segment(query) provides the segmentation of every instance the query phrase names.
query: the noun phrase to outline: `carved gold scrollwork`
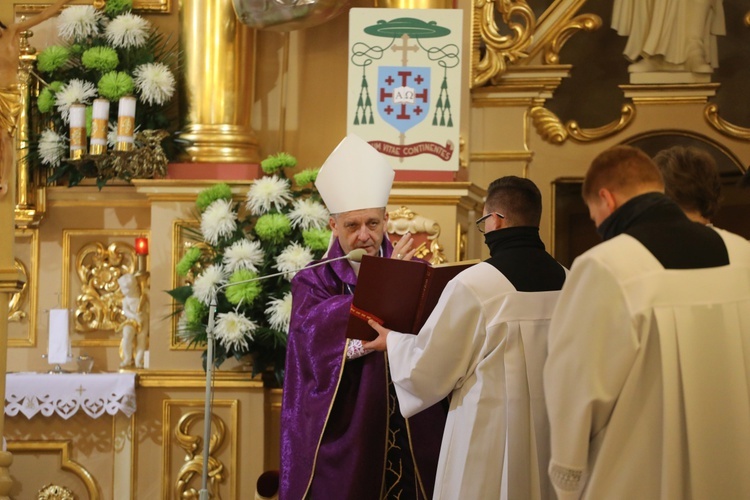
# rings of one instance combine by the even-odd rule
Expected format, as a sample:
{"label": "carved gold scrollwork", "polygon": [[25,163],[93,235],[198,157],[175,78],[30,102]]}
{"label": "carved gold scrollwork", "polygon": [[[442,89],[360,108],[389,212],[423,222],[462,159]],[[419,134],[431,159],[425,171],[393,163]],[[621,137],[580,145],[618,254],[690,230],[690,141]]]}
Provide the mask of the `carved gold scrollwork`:
{"label": "carved gold scrollwork", "polygon": [[[199,495],[196,487],[191,486],[191,481],[201,481],[203,462],[202,452],[203,446],[203,435],[191,435],[190,431],[196,422],[203,421],[203,412],[193,411],[185,414],[179,421],[174,433],[178,444],[186,451],[185,464],[179,469],[176,485],[176,498],[185,499],[197,499]],[[220,500],[220,492],[217,484],[224,482],[224,464],[212,456],[223,442],[226,432],[224,422],[218,417],[212,414],[212,431],[209,444],[209,454],[208,473],[209,483],[208,488],[210,497]]]}
{"label": "carved gold scrollwork", "polygon": [[594,14],[583,14],[572,19],[563,27],[549,45],[544,49],[544,59],[547,64],[559,64],[559,53],[564,45],[577,31],[582,30],[590,32],[596,30],[602,26],[602,19],[598,16]]}
{"label": "carved gold scrollwork", "polygon": [[66,487],[52,484],[46,485],[39,490],[37,500],[75,500],[75,496],[71,490]]}
{"label": "carved gold scrollwork", "polygon": [[747,128],[735,125],[721,118],[719,115],[718,105],[711,103],[704,108],[704,117],[708,123],[718,131],[726,136],[738,139],[746,140],[750,140],[750,128]]}
{"label": "carved gold scrollwork", "polygon": [[[530,43],[536,27],[536,18],[532,9],[522,0],[473,0],[473,37],[480,39],[475,41],[472,53],[473,62],[472,66],[475,70],[472,80],[472,87],[478,87],[490,82],[494,84],[506,70],[509,63],[513,63],[527,56],[526,50]],[[501,14],[503,20],[512,34],[508,35],[502,35],[498,28],[495,15],[496,11]],[[515,18],[520,18],[521,22],[514,22]],[[483,53],[479,49],[482,44]]]}
{"label": "carved gold scrollwork", "polygon": [[[427,218],[414,212],[406,206],[402,206],[395,210],[389,213],[389,219],[387,225],[387,233],[402,236],[408,233],[412,234],[418,244],[416,250],[415,257],[423,259],[429,257],[430,264],[438,264],[446,262],[446,258],[443,252],[443,247],[439,244],[438,239],[440,232],[439,224],[435,221]],[[424,242],[419,240],[424,238]]]}
{"label": "carved gold scrollwork", "polygon": [[23,275],[24,281],[21,290],[13,294],[12,295],[9,304],[8,321],[19,322],[23,320],[27,317],[27,313],[23,309],[28,297],[28,271],[25,265],[19,260],[15,258],[15,268]]}
{"label": "carved gold scrollwork", "polygon": [[558,117],[552,112],[541,106],[535,106],[530,111],[530,116],[538,134],[546,141],[553,144],[562,144],[568,137],[568,133]]}
{"label": "carved gold scrollwork", "polygon": [[76,256],[76,271],[81,282],[81,292],[76,299],[75,326],[76,331],[83,332],[101,330],[115,330],[119,323],[124,321],[121,306],[122,297],[117,280],[122,274],[133,273],[135,268],[135,250],[131,245],[121,242],[115,242],[106,247],[101,242],[95,242],[85,245]]}
{"label": "carved gold scrollwork", "polygon": [[635,117],[635,107],[630,103],[622,105],[620,118],[610,123],[600,127],[585,129],[581,128],[576,121],[572,120],[563,125],[559,118],[551,111],[541,106],[535,106],[530,111],[530,116],[535,127],[540,136],[546,141],[553,144],[561,144],[570,138],[578,142],[592,142],[603,139],[617,133],[627,127]]}

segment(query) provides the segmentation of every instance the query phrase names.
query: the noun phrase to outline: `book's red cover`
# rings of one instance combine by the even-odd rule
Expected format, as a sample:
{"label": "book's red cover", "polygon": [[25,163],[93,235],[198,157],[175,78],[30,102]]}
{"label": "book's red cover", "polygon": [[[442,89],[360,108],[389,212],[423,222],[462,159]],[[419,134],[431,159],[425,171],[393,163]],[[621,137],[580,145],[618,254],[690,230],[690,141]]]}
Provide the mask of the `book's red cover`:
{"label": "book's red cover", "polygon": [[470,261],[444,265],[432,266],[422,261],[408,261],[369,256],[363,256],[355,289],[347,331],[348,338],[370,341],[378,335],[367,323],[367,319],[372,319],[389,329],[406,333],[417,333],[436,305],[443,290],[449,281],[460,272],[477,262]]}

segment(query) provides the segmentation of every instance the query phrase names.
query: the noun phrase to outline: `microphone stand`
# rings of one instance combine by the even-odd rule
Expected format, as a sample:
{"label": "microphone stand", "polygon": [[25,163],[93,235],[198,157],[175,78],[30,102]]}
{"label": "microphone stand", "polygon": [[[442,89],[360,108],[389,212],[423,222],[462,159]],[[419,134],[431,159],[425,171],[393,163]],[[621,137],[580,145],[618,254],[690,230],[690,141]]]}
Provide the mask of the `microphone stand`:
{"label": "microphone stand", "polygon": [[366,251],[362,249],[356,249],[343,256],[330,259],[322,260],[314,264],[292,271],[286,271],[221,285],[216,290],[212,295],[209,307],[209,315],[207,328],[206,373],[204,412],[203,449],[202,464],[202,481],[199,493],[199,500],[209,500],[208,481],[208,465],[210,454],[211,422],[211,412],[213,392],[213,356],[215,337],[214,332],[218,293],[231,286],[258,281],[327,264],[334,261],[347,259],[356,262],[360,262]]}

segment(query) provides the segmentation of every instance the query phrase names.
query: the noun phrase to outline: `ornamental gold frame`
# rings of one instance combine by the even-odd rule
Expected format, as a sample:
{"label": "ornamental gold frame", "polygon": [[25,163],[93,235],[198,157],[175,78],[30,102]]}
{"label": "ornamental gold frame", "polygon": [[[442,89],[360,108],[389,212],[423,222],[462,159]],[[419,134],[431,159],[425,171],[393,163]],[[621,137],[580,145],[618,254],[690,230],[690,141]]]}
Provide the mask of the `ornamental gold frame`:
{"label": "ornamental gold frame", "polygon": [[38,310],[39,278],[39,233],[37,229],[27,229],[15,228],[15,239],[30,237],[30,250],[29,254],[31,263],[27,285],[28,295],[28,332],[26,338],[8,338],[8,347],[36,347],[37,343]]}
{"label": "ornamental gold frame", "polygon": [[99,500],[101,497],[95,480],[90,472],[82,465],[71,458],[72,443],[68,440],[53,440],[37,441],[9,440],[7,443],[7,450],[13,454],[22,454],[23,452],[34,453],[57,453],[60,455],[61,469],[71,473],[83,483],[88,493],[89,500]]}
{"label": "ornamental gold frame", "polygon": [[[172,458],[179,446],[176,442],[175,428],[171,428],[172,417],[179,415],[181,411],[184,416],[190,413],[198,413],[203,414],[205,403],[203,399],[169,399],[163,400],[162,415],[162,472],[161,477],[170,479],[162,481],[162,498],[172,498],[174,494],[176,477],[171,476]],[[236,478],[239,473],[238,462],[239,450],[238,441],[236,437],[239,433],[239,401],[235,399],[215,399],[212,404],[213,408],[220,407],[228,409],[230,416],[230,425],[225,425],[225,444],[231,446],[229,452],[230,464],[224,464],[224,469],[229,479],[229,498],[238,498],[238,482]],[[202,464],[202,451],[192,460],[197,467]],[[215,418],[222,419],[217,414]],[[175,423],[179,423],[179,417]],[[200,437],[202,437],[202,428]]]}
{"label": "ornamental gold frame", "polygon": [[[71,241],[73,237],[82,236],[110,237],[114,238],[123,237],[133,238],[144,235],[150,239],[150,229],[63,229],[62,236],[62,288],[61,307],[65,309],[69,308],[70,298],[72,291],[70,275],[73,267],[71,251]],[[83,337],[92,334],[107,333],[107,339],[71,339],[71,347],[118,347],[120,343],[120,335],[115,332],[109,333],[103,330],[92,332],[76,332]]]}
{"label": "ornamental gold frame", "polygon": [[[133,0],[133,11],[143,14],[167,14],[171,13],[172,7],[172,0]],[[36,15],[52,4],[48,3],[24,3],[15,5],[14,10],[15,17],[28,14]],[[89,2],[85,2],[70,4],[67,6],[74,5],[88,5],[86,4],[96,5],[94,0]]]}
{"label": "ornamental gold frame", "polygon": [[[171,271],[171,288],[174,289],[182,284],[176,270],[176,266],[182,257],[183,232],[183,228],[191,227],[200,228],[200,222],[195,219],[174,219],[172,225],[172,248]],[[202,350],[204,348],[198,345],[190,346],[184,342],[179,340],[177,333],[178,327],[178,315],[174,313],[177,305],[173,298],[172,300],[172,308],[169,350],[194,351]]]}

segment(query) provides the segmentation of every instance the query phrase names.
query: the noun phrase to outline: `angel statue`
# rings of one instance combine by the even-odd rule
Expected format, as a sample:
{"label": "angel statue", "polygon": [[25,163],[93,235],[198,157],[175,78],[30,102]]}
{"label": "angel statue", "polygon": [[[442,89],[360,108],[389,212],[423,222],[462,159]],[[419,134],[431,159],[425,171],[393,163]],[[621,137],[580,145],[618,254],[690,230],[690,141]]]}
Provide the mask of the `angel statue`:
{"label": "angel statue", "polygon": [[121,360],[120,367],[130,367],[143,368],[145,352],[148,346],[148,323],[147,310],[148,296],[141,288],[138,278],[132,274],[128,273],[119,277],[117,281],[123,296],[121,308],[125,320],[118,326],[117,331],[122,331],[122,337],[120,345],[120,356]]}

